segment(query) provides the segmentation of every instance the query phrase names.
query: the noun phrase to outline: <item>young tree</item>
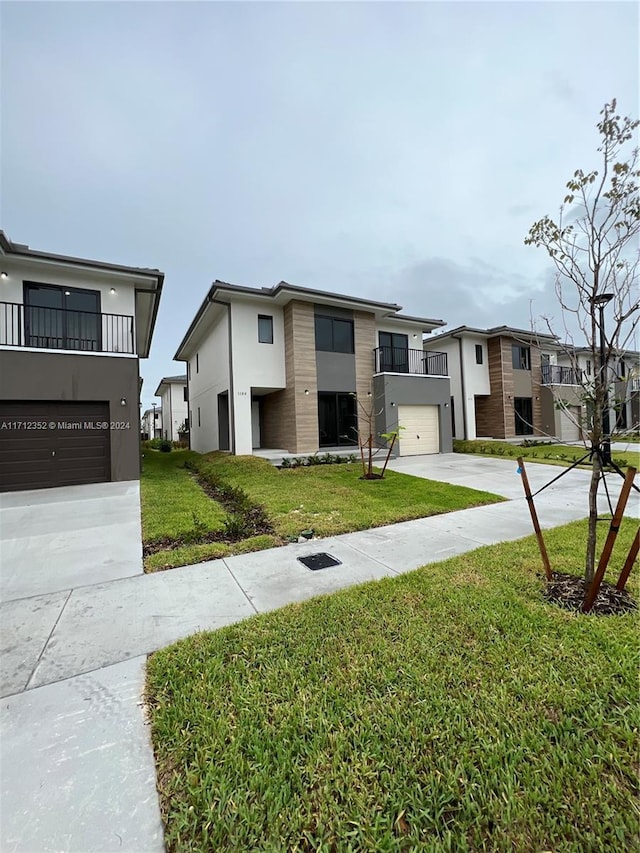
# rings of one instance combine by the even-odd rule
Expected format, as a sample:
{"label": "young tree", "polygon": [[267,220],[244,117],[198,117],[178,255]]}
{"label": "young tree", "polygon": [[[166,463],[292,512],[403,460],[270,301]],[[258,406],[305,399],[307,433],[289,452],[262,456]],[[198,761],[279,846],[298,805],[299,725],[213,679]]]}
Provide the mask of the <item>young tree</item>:
{"label": "young tree", "polygon": [[[556,222],[547,215],[532,225],[524,244],[545,248],[556,269],[556,292],[563,314],[565,331],[573,325],[580,329],[591,353],[593,375],[585,378],[584,395],[589,399],[592,417],[587,429],[587,438],[592,454],[592,473],[589,495],[589,524],[585,568],[585,582],[589,585],[594,575],[596,542],[597,494],[604,467],[610,461],[609,394],[613,366],[617,358],[634,338],[638,317],[638,274],[640,258],[638,238],[640,232],[639,153],[637,146],[629,149],[640,121],[618,115],[615,99],[603,107],[597,127],[601,136],[600,169],[588,172],[578,169],[566,184],[568,191]],[[608,314],[606,325],[604,321],[605,306]]]}

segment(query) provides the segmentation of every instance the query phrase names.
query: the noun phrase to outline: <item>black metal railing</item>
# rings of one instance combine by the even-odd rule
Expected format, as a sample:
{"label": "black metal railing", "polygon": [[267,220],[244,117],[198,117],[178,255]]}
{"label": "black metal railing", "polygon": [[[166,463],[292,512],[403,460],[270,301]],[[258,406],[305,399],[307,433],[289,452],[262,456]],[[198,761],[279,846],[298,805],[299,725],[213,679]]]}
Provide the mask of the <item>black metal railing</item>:
{"label": "black metal railing", "polygon": [[134,324],[132,316],[100,313],[0,302],[0,345],[83,351],[135,354]]}
{"label": "black metal railing", "polygon": [[576,385],[581,384],[583,373],[581,369],[550,364],[541,364],[541,380],[543,385],[557,384],[562,385]]}
{"label": "black metal railing", "polygon": [[436,352],[385,346],[374,349],[375,365],[375,373],[381,373],[386,372],[416,374],[421,375],[448,376],[447,354],[442,352]]}

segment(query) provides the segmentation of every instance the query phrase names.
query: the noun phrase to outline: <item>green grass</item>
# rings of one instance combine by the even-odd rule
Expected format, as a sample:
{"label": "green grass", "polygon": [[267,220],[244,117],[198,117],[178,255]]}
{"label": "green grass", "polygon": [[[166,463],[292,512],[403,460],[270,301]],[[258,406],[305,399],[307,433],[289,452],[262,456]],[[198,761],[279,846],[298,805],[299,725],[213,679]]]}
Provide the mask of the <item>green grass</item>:
{"label": "green grass", "polygon": [[214,453],[203,457],[199,463],[204,472],[209,468],[231,484],[244,490],[252,500],[265,506],[277,534],[283,537],[295,535],[312,527],[318,536],[329,536],[496,502],[502,499],[490,493],[424,479],[387,470],[383,480],[360,480],[361,466],[357,463],[317,466],[278,470],[264,460],[256,457],[237,457]]}
{"label": "green grass", "polygon": [[[168,851],[412,851],[552,851],[556,853],[634,849],[638,838],[636,757],[639,726],[637,617],[577,617],[541,601],[540,558],[533,537],[486,548],[399,577],[372,583],[276,611],[209,634],[198,634],[150,657],[147,691]],[[587,527],[581,522],[545,533],[554,568],[578,573]],[[611,564],[619,568],[634,530],[624,526]],[[637,570],[632,591],[639,592]]]}
{"label": "green grass", "polygon": [[256,535],[238,542],[228,544],[219,542],[184,545],[170,550],[163,550],[147,556],[144,561],[145,569],[147,573],[169,569],[221,558],[265,549],[278,546],[282,543],[278,538],[270,535]]}
{"label": "green grass", "polygon": [[142,529],[144,542],[149,543],[161,538],[176,538],[192,534],[196,526],[196,520],[210,530],[220,530],[227,515],[221,506],[206,495],[191,473],[183,467],[185,462],[198,456],[190,451],[175,450],[167,454],[147,448],[144,452],[141,485]]}
{"label": "green grass", "polygon": [[[473,453],[484,456],[510,458],[514,459],[521,456],[528,461],[567,466],[583,457],[587,452],[586,448],[579,446],[573,446],[557,444],[547,444],[530,447],[514,445],[504,441],[478,439],[480,440],[453,440],[454,452],[463,453]],[[613,461],[621,468],[625,468],[630,465],[637,467],[639,462],[638,453],[631,450],[622,453],[614,451],[612,455]],[[588,459],[584,463],[585,467],[591,467]]]}

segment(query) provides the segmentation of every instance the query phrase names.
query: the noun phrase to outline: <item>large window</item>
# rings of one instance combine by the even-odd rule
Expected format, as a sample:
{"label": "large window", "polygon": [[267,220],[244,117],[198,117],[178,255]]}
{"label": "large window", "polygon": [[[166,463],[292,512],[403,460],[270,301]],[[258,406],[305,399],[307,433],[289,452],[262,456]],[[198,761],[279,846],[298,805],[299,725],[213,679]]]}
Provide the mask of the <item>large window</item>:
{"label": "large window", "polygon": [[357,424],[356,401],[354,394],[346,393],[318,392],[319,445],[325,447],[337,447],[345,445],[357,445]]}
{"label": "large window", "polygon": [[515,435],[530,435],[534,434],[533,423],[532,398],[516,398],[514,399],[515,421]]}
{"label": "large window", "polygon": [[380,360],[380,372],[390,372],[409,373],[408,345],[408,336],[403,334],[384,332],[379,332]]}
{"label": "large window", "polygon": [[258,315],[258,341],[261,343],[273,344],[273,317],[268,315]]}
{"label": "large window", "polygon": [[512,347],[512,365],[514,369],[531,371],[530,348],[528,347],[515,344]]}
{"label": "large window", "polygon": [[101,351],[102,333],[100,306],[100,292],[60,286],[25,283],[24,288],[25,318],[25,337],[27,346],[57,349],[70,349],[86,351]]}
{"label": "large window", "polygon": [[334,317],[315,315],[315,350],[344,353],[354,353],[354,326],[353,321]]}

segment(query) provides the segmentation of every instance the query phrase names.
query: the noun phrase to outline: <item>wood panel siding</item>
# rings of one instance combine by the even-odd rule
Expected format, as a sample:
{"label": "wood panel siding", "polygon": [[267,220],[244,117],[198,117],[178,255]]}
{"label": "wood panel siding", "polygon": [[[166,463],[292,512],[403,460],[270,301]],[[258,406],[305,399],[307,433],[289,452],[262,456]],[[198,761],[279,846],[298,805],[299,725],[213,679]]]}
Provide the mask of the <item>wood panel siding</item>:
{"label": "wood panel siding", "polygon": [[312,304],[292,299],[284,308],[284,332],[286,388],[263,398],[262,427],[263,431],[262,446],[285,449],[292,453],[311,453],[318,449],[317,379],[316,373],[314,308]]}
{"label": "wood panel siding", "polygon": [[[369,391],[373,396],[374,352],[376,341],[375,314],[362,311],[354,311],[354,337],[356,384],[356,391],[358,402],[358,428],[361,440],[366,440],[368,436],[368,423],[363,415],[362,406],[367,408],[372,405],[373,397],[368,397]],[[375,424],[372,425],[375,430]]]}

